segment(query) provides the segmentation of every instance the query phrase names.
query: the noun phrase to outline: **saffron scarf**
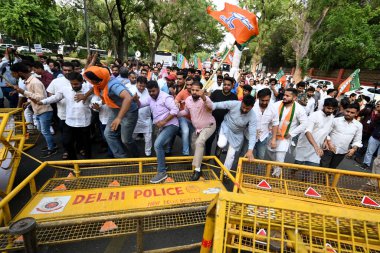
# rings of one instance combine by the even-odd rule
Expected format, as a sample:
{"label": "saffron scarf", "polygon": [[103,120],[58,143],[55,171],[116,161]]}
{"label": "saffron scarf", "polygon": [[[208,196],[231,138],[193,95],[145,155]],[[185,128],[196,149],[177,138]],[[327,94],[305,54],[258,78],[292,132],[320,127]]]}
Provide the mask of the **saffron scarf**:
{"label": "saffron scarf", "polygon": [[[108,69],[102,67],[92,66],[88,68],[87,68],[83,75],[85,79],[93,85],[94,90],[94,94],[100,97],[101,97],[102,101],[108,106],[112,108],[121,108],[116,104],[115,104],[113,100],[108,96],[108,83],[110,79],[110,73]],[[91,80],[86,77],[86,72],[90,71],[92,72],[99,78],[103,80],[99,83],[95,83]],[[100,93],[103,91],[103,94]]]}
{"label": "saffron scarf", "polygon": [[[294,102],[290,111],[289,109],[289,111],[285,117],[285,118],[282,124],[281,123],[281,128],[278,130],[277,139],[282,140],[286,139],[285,138],[288,134],[291,126],[295,111],[295,104]],[[279,108],[279,119],[280,123],[283,115],[283,113],[285,106],[282,102]]]}

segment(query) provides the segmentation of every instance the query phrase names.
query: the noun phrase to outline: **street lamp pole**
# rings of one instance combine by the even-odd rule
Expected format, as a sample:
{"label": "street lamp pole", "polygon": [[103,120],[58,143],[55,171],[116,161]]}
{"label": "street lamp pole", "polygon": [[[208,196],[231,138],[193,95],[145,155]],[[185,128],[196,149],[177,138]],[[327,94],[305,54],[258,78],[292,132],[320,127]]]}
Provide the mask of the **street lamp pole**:
{"label": "street lamp pole", "polygon": [[84,8],[84,18],[85,24],[86,38],[87,54],[90,55],[90,49],[89,34],[88,17],[87,9],[87,5],[86,1],[88,0],[83,0]]}

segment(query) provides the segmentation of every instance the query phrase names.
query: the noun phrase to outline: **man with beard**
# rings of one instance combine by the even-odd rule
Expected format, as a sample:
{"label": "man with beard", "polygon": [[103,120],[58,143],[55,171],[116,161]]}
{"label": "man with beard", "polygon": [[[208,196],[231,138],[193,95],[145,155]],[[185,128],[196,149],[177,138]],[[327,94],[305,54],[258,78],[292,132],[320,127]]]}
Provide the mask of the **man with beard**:
{"label": "man with beard", "polygon": [[66,116],[65,123],[63,127],[63,144],[68,153],[68,159],[73,160],[77,160],[77,152],[76,148],[77,144],[84,148],[84,156],[87,160],[91,158],[91,137],[90,139],[91,110],[89,106],[91,98],[89,98],[82,102],[83,101],[76,102],[74,98],[78,93],[84,94],[90,90],[89,84],[83,81],[83,77],[78,72],[71,72],[66,75],[66,77],[69,81],[71,85],[70,87],[65,86],[53,95],[39,102],[40,105],[45,105],[57,102],[65,98],[65,106]]}
{"label": "man with beard", "polygon": [[218,147],[222,149],[229,145],[224,165],[230,170],[234,161],[237,150],[238,151],[242,148],[244,140],[244,135],[247,128],[248,130],[247,134],[248,136],[248,150],[244,156],[248,158],[249,161],[253,161],[254,157],[253,153],[253,149],[256,142],[256,117],[255,113],[252,109],[254,105],[254,98],[249,95],[244,97],[242,101],[229,101],[214,103],[213,106],[213,110],[220,109],[225,109],[229,110],[224,119],[221,125],[218,142],[217,143]]}
{"label": "man with beard", "polygon": [[[230,77],[225,77],[223,83],[223,89],[221,90],[217,90],[212,93],[210,97],[211,101],[216,102],[222,102],[234,100],[238,100],[237,95],[231,92],[232,89],[234,84],[234,79]],[[206,155],[211,155],[212,144],[213,144],[215,138],[217,133],[218,133],[225,116],[228,112],[228,110],[224,109],[217,109],[212,112],[213,115],[216,121],[216,129],[215,131],[207,141],[206,144]]]}
{"label": "man with beard", "polygon": [[158,67],[154,67],[153,70],[152,74],[150,78],[150,80],[154,81],[158,81],[159,77],[159,69]]}
{"label": "man with beard", "polygon": [[[182,140],[182,155],[186,156],[190,155],[190,139],[192,134],[194,130],[194,128],[191,122],[190,114],[188,114],[184,117],[180,117],[179,120],[180,131]],[[186,85],[185,89],[181,90],[175,98],[175,102],[178,107],[181,111],[185,109],[185,101],[190,95],[191,97],[191,91],[193,82],[193,78],[189,77],[186,80]],[[181,74],[181,72],[179,72],[179,77]]]}
{"label": "man with beard", "polygon": [[314,166],[319,166],[320,162],[320,159],[324,153],[323,149],[323,145],[327,136],[330,133],[333,122],[334,117],[333,113],[338,106],[338,101],[333,98],[329,98],[324,101],[324,105],[322,110],[317,111],[311,113],[307,120],[305,134],[301,134],[299,139],[297,145],[295,152],[295,163],[300,164]]}
{"label": "man with beard", "polygon": [[306,83],[302,81],[298,83],[297,82],[297,86],[296,84],[298,94],[297,97],[297,101],[300,105],[304,106],[304,109],[306,106],[308,101],[307,100],[307,94],[305,93]]}
{"label": "man with beard", "polygon": [[167,178],[165,159],[165,147],[170,143],[172,139],[177,133],[179,129],[179,123],[177,117],[179,110],[174,101],[174,98],[170,95],[160,90],[157,81],[150,81],[147,83],[147,87],[150,97],[146,99],[136,100],[140,108],[147,106],[150,106],[153,118],[153,122],[159,129],[159,133],[156,139],[154,144],[154,148],[156,153],[158,166],[157,169],[157,174],[149,181],[152,183],[159,183]]}
{"label": "man with beard", "polygon": [[[269,156],[272,161],[284,162],[286,154],[288,151],[293,137],[294,137],[303,132],[307,119],[306,113],[304,108],[300,104],[296,102],[297,98],[297,90],[293,88],[289,88],[285,90],[285,91],[283,100],[275,103],[274,106],[278,112],[279,116],[279,125],[277,133],[276,144],[276,148],[268,147],[268,152]],[[272,175],[278,177],[281,175],[281,168],[277,166],[273,168],[274,170]]]}
{"label": "man with beard", "polygon": [[115,78],[119,76],[119,73],[120,69],[118,65],[114,65],[113,67],[112,65],[112,76]]}
{"label": "man with beard", "polygon": [[257,125],[256,137],[257,141],[255,145],[255,157],[258,159],[264,159],[266,150],[269,142],[270,141],[269,145],[273,148],[276,148],[276,138],[279,121],[278,112],[271,101],[271,90],[268,88],[264,88],[258,92],[257,97],[259,101],[256,101],[253,109],[256,115],[258,124]]}
{"label": "man with beard", "polygon": [[201,165],[204,152],[205,144],[208,138],[214,133],[216,126],[215,120],[212,114],[212,102],[210,98],[206,97],[204,91],[202,90],[203,86],[200,82],[196,81],[192,83],[191,90],[191,96],[187,97],[185,101],[185,106],[184,110],[179,113],[179,116],[184,116],[189,114],[191,117],[191,122],[195,129],[195,132],[192,137],[192,142],[195,147],[194,150],[194,156],[192,164],[194,168],[194,173],[190,180],[192,181],[196,181],[200,178],[201,174]]}
{"label": "man with beard", "polygon": [[325,96],[324,96],[319,100],[318,105],[318,110],[322,110],[323,108],[324,100],[328,98],[336,98],[337,94],[338,94],[338,90],[334,89],[328,89]]}
{"label": "man with beard", "polygon": [[358,114],[360,109],[358,103],[349,104],[345,110],[343,117],[334,118],[332,125],[332,129],[327,138],[326,144],[327,150],[323,151],[323,156],[321,157],[320,166],[328,168],[336,168],[344,158],[345,156],[352,157],[358,148],[362,147],[362,131],[363,127],[361,123],[355,119]]}
{"label": "man with beard", "polygon": [[307,96],[307,104],[305,108],[306,114],[309,116],[313,111],[314,113],[315,105],[315,100],[314,96],[315,88],[313,87],[309,87],[307,90],[306,94]]}
{"label": "man with beard", "polygon": [[26,90],[22,89],[18,86],[10,86],[13,88],[20,94],[26,97],[32,101],[31,104],[37,123],[37,127],[44,137],[47,144],[46,152],[41,158],[46,158],[57,153],[57,147],[51,134],[50,129],[51,122],[53,114],[53,108],[49,105],[40,105],[35,101],[46,98],[47,94],[44,86],[42,82],[32,75],[29,67],[24,63],[20,62],[13,64],[10,68],[13,77],[17,79],[21,78],[25,82]]}
{"label": "man with beard", "polygon": [[111,150],[115,158],[123,158],[127,157],[126,151],[128,150],[131,157],[138,157],[139,153],[138,148],[133,138],[133,134],[138,118],[138,106],[133,100],[130,91],[122,84],[118,78],[110,79],[110,73],[108,69],[101,67],[93,66],[86,69],[84,73],[84,78],[94,86],[94,94],[102,98],[103,103],[107,105],[111,109],[104,135]]}
{"label": "man with beard", "polygon": [[216,79],[216,82],[214,82],[209,91],[211,93],[212,93],[217,90],[222,90],[223,88],[223,77],[222,75],[218,75]]}

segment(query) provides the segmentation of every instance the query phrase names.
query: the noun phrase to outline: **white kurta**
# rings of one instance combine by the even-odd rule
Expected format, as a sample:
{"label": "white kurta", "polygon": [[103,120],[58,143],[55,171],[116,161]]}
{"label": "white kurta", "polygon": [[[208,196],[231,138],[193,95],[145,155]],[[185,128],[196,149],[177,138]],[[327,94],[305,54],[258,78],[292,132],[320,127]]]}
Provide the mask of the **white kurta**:
{"label": "white kurta", "polygon": [[[307,123],[307,117],[306,112],[303,106],[296,102],[294,102],[295,104],[295,111],[292,123],[291,123],[289,131],[289,136],[294,137],[303,132],[304,132],[306,121]],[[268,148],[270,151],[287,152],[291,143],[292,138],[288,138],[290,139],[277,140],[277,145],[276,149],[271,149],[269,146]],[[284,108],[283,114],[281,119],[279,123],[279,130],[277,131],[281,132],[281,128],[284,120],[285,120],[286,116],[291,109],[291,105],[289,108]],[[278,113],[282,101],[277,101],[279,102],[274,103],[274,106]]]}
{"label": "white kurta", "polygon": [[334,115],[326,116],[323,111],[317,111],[311,113],[307,120],[305,132],[301,134],[299,139],[297,145],[295,153],[296,153],[295,159],[298,161],[306,161],[315,163],[320,164],[320,157],[316,153],[313,146],[309,142],[306,137],[305,133],[310,132],[318,146],[322,148],[322,146],[326,138],[331,131],[334,117]]}
{"label": "white kurta", "polygon": [[[138,115],[138,120],[136,126],[134,130],[134,133],[151,133],[152,131],[152,125],[151,111],[149,105],[145,107],[139,108]],[[130,91],[133,95],[137,93],[141,100],[147,100],[150,96],[147,89],[145,89],[142,93],[135,87],[131,87]]]}

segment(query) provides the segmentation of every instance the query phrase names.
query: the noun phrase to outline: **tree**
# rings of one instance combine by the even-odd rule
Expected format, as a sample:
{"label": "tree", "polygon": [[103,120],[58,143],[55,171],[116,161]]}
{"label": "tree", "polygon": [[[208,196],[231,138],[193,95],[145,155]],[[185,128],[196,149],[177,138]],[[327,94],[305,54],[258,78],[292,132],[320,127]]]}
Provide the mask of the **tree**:
{"label": "tree", "polygon": [[293,21],[294,27],[296,32],[294,38],[290,41],[295,54],[296,68],[293,78],[296,83],[302,80],[302,72],[307,66],[307,60],[305,61],[307,55],[309,50],[311,39],[315,32],[317,32],[326,16],[332,4],[329,0],[306,0],[300,1],[296,0],[292,0],[292,4],[291,9],[293,13]]}
{"label": "tree", "polygon": [[54,12],[55,12],[55,5],[47,9],[42,5],[26,0],[15,0],[13,1],[5,2],[2,6],[2,13],[0,16],[0,24],[10,36],[21,38],[27,41],[30,48],[31,42],[42,42],[53,41],[59,38],[61,34],[58,23],[58,19]]}
{"label": "tree", "polygon": [[167,37],[175,43],[178,52],[181,52],[185,57],[189,58],[191,54],[205,50],[209,51],[215,48],[222,40],[223,35],[220,27],[212,17],[206,14],[206,8],[211,5],[211,2],[204,0],[195,0],[191,1],[183,0],[177,0],[177,4],[182,4],[178,14],[182,17],[176,22],[169,25]]}
{"label": "tree", "polygon": [[252,51],[251,64],[251,70],[254,72],[257,66],[262,60],[264,56],[268,51],[269,47],[274,43],[273,39],[275,39],[279,28],[284,25],[284,21],[285,22],[291,18],[283,11],[289,8],[290,0],[273,0],[271,1],[267,0],[255,1],[245,0],[240,3],[241,6],[243,6],[252,12],[257,14],[259,21],[259,28],[260,32],[258,36],[253,40],[249,43],[248,48]]}
{"label": "tree", "polygon": [[371,69],[380,68],[380,10],[379,5],[375,5],[355,3],[346,3],[333,8],[330,12],[320,30],[315,34],[315,38],[311,45],[311,57],[313,66],[323,69],[338,68],[367,68]]}
{"label": "tree", "polygon": [[[125,56],[125,52],[128,52],[129,38],[129,34],[128,25],[132,22],[136,15],[142,12],[144,6],[144,1],[136,0],[95,0],[90,2],[88,8],[90,12],[99,18],[99,20],[105,24],[111,33],[114,46],[116,49],[116,57],[123,59]],[[105,9],[106,16],[103,14]]]}

